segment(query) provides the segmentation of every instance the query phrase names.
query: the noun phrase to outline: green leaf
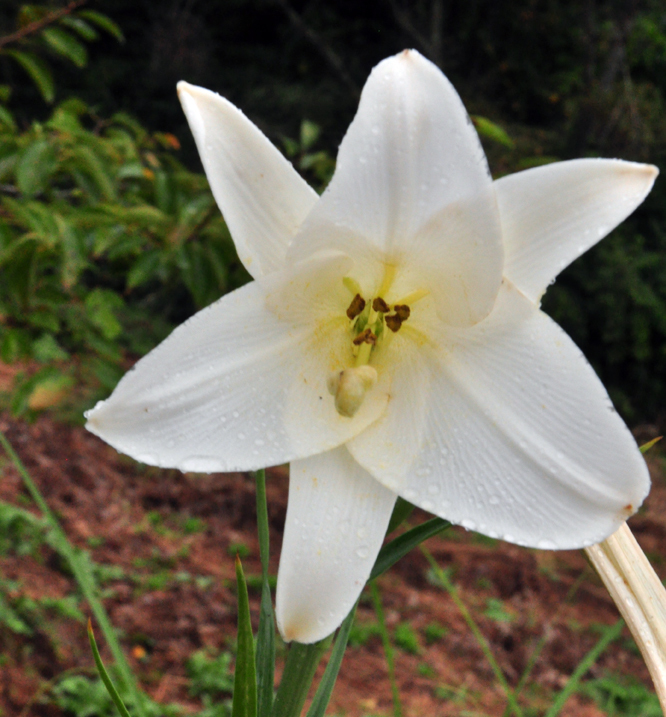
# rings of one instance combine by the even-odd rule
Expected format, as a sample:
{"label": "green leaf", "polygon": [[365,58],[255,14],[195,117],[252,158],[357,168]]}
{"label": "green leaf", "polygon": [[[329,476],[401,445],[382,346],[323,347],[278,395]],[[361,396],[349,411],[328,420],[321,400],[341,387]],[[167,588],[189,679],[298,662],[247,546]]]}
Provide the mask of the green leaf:
{"label": "green leaf", "polygon": [[128,289],[133,289],[143,284],[152,279],[156,279],[162,262],[161,252],[157,250],[152,250],[141,255],[132,266],[128,273],[126,285]]}
{"label": "green leaf", "polygon": [[374,579],[388,570],[395,563],[423,541],[450,527],[451,523],[439,518],[433,518],[399,536],[381,549],[371,573],[369,581]]}
{"label": "green leaf", "polygon": [[307,713],[307,717],[324,717],[338,674],[344,655],[355,616],[356,607],[355,605],[343,622],[338,632],[326,669],[318,687],[314,698]]}
{"label": "green leaf", "polygon": [[123,702],[118,692],[110,678],[103,664],[94,636],[91,620],[89,618],[88,625],[88,635],[96,666],[102,680],[109,694],[122,717],[131,717]]}
{"label": "green leaf", "polygon": [[238,622],[237,651],[234,684],[232,712],[232,717],[257,717],[257,687],[255,665],[254,642],[251,623],[247,586],[243,572],[240,558],[236,556],[236,568],[238,603]]}
{"label": "green leaf", "polygon": [[11,57],[21,65],[31,78],[36,85],[42,95],[43,99],[49,104],[53,102],[55,95],[55,90],[53,78],[50,70],[43,60],[32,53],[14,50],[4,50],[5,54]]}
{"label": "green leaf", "polygon": [[78,67],[81,68],[85,66],[87,62],[87,51],[84,45],[71,34],[65,30],[57,27],[47,27],[42,31],[41,36],[52,50],[69,60]]}
{"label": "green leaf", "polygon": [[116,188],[110,172],[98,154],[90,147],[85,145],[77,144],[74,150],[74,158],[81,170],[85,172],[91,177],[99,191],[105,200],[113,202],[116,198]]}
{"label": "green leaf", "polygon": [[120,27],[112,20],[107,16],[94,10],[83,10],[78,12],[78,16],[83,18],[96,25],[100,28],[116,38],[119,42],[124,43],[125,39]]}
{"label": "green leaf", "polygon": [[649,450],[663,438],[663,436],[659,436],[655,438],[640,446],[640,449],[641,453],[645,453]]}
{"label": "green leaf", "polygon": [[259,626],[256,643],[256,656],[258,711],[259,715],[270,715],[272,707],[273,697],[275,655],[275,629],[268,570],[269,562],[269,527],[266,494],[265,469],[256,472],[256,498],[258,531],[262,572],[262,585]]}
{"label": "green leaf", "polygon": [[79,17],[69,15],[59,19],[60,24],[65,26],[75,31],[84,39],[88,41],[95,41],[98,37],[98,32],[88,23]]}
{"label": "green leaf", "polygon": [[43,333],[41,337],[35,340],[32,345],[32,355],[39,363],[47,363],[54,361],[66,360],[69,356],[67,352],[62,349],[52,334],[48,333]]}
{"label": "green leaf", "polygon": [[18,187],[23,195],[31,197],[38,193],[45,191],[48,179],[55,167],[55,153],[54,146],[46,139],[40,139],[30,144],[20,157],[16,169],[16,179]]}
{"label": "green leaf", "polygon": [[389,534],[397,528],[410,516],[413,511],[415,506],[401,498],[398,497],[393,510],[386,533]]}
{"label": "green leaf", "polygon": [[110,290],[97,288],[90,292],[85,300],[86,311],[91,323],[99,329],[106,340],[112,340],[118,337],[122,331],[122,327],[115,314],[115,311],[123,306],[123,302],[120,296]]}
{"label": "green leaf", "polygon": [[14,119],[12,114],[8,109],[1,105],[0,106],[0,123],[6,127],[11,133],[16,132],[17,126]]}
{"label": "green leaf", "polygon": [[311,644],[304,644],[296,642],[291,643],[279,687],[273,704],[272,717],[292,717],[300,715],[311,685],[318,665],[324,653],[332,641],[332,636]]}
{"label": "green leaf", "polygon": [[80,235],[75,228],[71,225],[70,221],[61,215],[54,213],[53,218],[55,221],[58,231],[58,236],[62,252],[61,275],[62,286],[66,289],[70,289],[78,280],[81,273],[85,268],[87,264],[85,249]]}
{"label": "green leaf", "polygon": [[303,120],[301,124],[300,135],[301,151],[305,152],[311,148],[316,142],[320,135],[321,129],[318,125],[308,120]]}
{"label": "green leaf", "polygon": [[472,116],[471,118],[480,136],[501,144],[511,149],[515,146],[513,141],[503,128],[486,118],[481,116]]}

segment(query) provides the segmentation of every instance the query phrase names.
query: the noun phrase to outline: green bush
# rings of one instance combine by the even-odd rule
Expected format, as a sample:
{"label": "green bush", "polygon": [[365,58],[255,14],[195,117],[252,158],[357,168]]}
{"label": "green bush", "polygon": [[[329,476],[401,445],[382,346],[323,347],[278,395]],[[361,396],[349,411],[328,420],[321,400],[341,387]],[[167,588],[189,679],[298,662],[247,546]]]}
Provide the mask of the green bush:
{"label": "green bush", "polygon": [[170,134],[149,133],[123,113],[103,121],[79,100],[71,99],[57,107],[48,121],[20,132],[6,109],[0,129],[0,358],[8,364],[19,360],[32,368],[19,378],[11,407],[17,415],[60,403],[76,384],[97,385],[102,394],[111,390],[126,367],[125,356],[146,354],[174,325],[248,279],[203,175],[187,172],[174,156],[179,141]]}

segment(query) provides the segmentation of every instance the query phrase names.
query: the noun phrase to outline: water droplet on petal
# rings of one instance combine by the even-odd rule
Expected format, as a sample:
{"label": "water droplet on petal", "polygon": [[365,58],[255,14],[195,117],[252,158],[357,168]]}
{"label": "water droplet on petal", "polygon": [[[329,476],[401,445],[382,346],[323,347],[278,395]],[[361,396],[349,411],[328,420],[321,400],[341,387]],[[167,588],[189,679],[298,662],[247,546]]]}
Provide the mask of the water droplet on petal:
{"label": "water droplet on petal", "polygon": [[538,541],[537,548],[544,550],[553,550],[557,549],[557,545],[551,540],[547,539],[543,539]]}
{"label": "water droplet on petal", "polygon": [[366,546],[362,546],[358,548],[357,548],[355,552],[358,558],[362,559],[366,559],[368,557],[369,553],[369,548]]}

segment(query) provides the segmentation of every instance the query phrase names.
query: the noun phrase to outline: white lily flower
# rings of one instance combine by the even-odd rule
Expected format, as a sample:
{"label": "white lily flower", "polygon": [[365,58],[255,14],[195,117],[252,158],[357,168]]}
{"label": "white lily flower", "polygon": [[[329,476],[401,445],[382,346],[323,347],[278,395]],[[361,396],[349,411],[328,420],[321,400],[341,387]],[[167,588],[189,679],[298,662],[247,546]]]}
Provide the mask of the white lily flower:
{"label": "white lily flower", "polygon": [[334,177],[321,198],[308,187],[285,158],[237,108],[210,91],[180,82],[178,90],[213,192],[253,281],[190,318],[123,378],[110,398],[87,413],[88,428],[119,450],[149,464],[200,472],[250,470],[291,461],[289,501],[278,579],[276,614],[283,638],[308,643],[324,638],[340,624],[363,588],[380,547],[397,495],[454,523],[522,545],[544,548],[576,548],[603,541],[637,509],[650,488],[645,462],[597,376],[568,336],[538,308],[541,294],[560,271],[609,232],[643,201],[658,174],[655,167],[615,160],[577,160],[535,168],[493,182],[479,139],[455,90],[436,67],[413,50],[380,62],[366,83],[357,114],[341,144]]}

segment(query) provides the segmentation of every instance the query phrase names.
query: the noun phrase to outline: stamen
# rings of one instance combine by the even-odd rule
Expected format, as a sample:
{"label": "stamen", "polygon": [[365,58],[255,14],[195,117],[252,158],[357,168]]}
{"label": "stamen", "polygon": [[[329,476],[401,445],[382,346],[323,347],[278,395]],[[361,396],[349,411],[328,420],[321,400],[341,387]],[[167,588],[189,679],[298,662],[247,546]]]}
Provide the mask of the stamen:
{"label": "stamen", "polygon": [[396,271],[396,265],[386,264],[385,263],[383,280],[378,292],[377,293],[378,296],[383,296],[387,295],[395,277]]}
{"label": "stamen", "polygon": [[352,320],[362,313],[366,305],[365,301],[358,292],[352,300],[346,312],[347,317]]}
{"label": "stamen", "polygon": [[401,322],[406,321],[409,317],[411,313],[410,307],[405,304],[394,305],[394,310],[396,315],[400,318]]}
{"label": "stamen", "polygon": [[411,313],[410,307],[403,304],[393,306],[395,313],[385,316],[385,322],[389,329],[395,333],[401,328],[403,322],[408,319]]}
{"label": "stamen", "polygon": [[395,333],[399,330],[403,322],[403,320],[396,314],[386,315],[385,320],[386,324],[391,331]]}
{"label": "stamen", "polygon": [[378,297],[373,300],[372,307],[375,312],[388,313],[390,310],[390,308],[383,298]]}
{"label": "stamen", "polygon": [[366,328],[363,332],[360,333],[357,337],[353,339],[353,345],[359,346],[364,343],[374,345],[376,344],[377,338],[370,328]]}
{"label": "stamen", "polygon": [[350,292],[353,296],[357,294],[361,294],[361,288],[357,281],[350,277],[344,277],[342,280],[343,284]]}
{"label": "stamen", "polygon": [[429,290],[420,289],[409,294],[401,298],[399,301],[395,302],[397,306],[398,305],[413,305],[421,299],[428,295],[430,293]]}

